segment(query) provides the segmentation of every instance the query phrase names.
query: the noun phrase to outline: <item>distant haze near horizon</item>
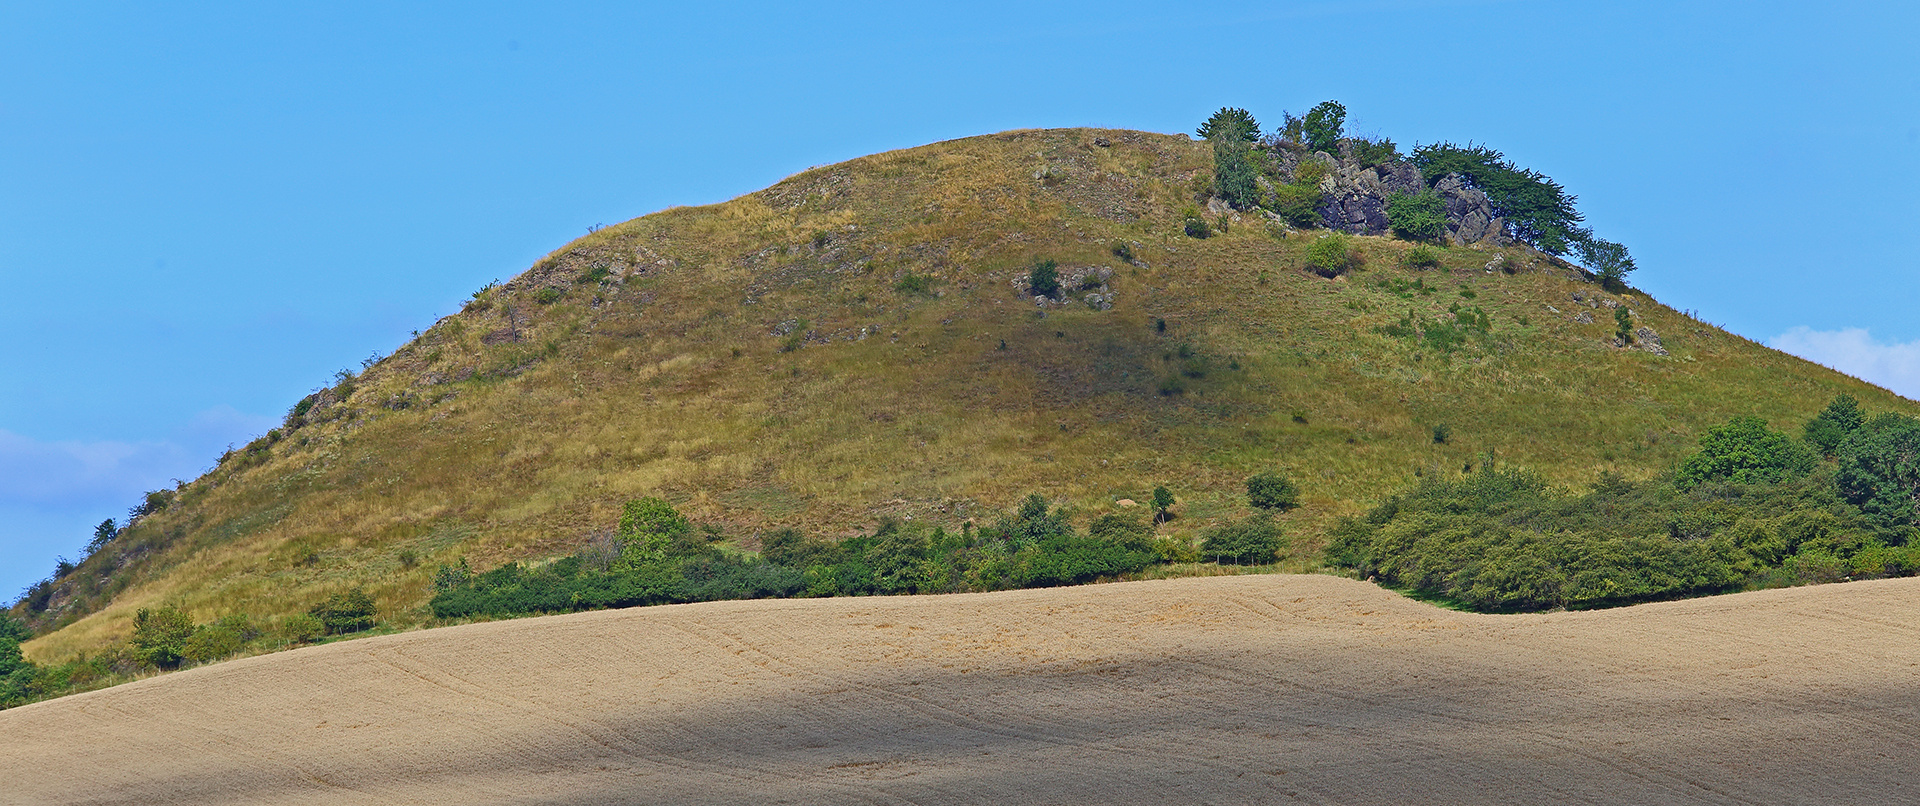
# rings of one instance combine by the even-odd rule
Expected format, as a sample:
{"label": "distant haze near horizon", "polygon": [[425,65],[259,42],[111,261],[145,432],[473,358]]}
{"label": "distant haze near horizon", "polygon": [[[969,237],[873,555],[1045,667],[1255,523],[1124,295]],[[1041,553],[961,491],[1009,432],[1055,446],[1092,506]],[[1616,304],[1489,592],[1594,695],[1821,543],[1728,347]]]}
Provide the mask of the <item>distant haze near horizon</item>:
{"label": "distant haze near horizon", "polygon": [[1920,396],[1920,332],[1911,267],[1920,247],[1912,185],[1920,168],[1920,82],[1907,53],[1915,11],[1886,4],[1635,3],[1553,8],[1514,2],[1284,3],[1266,10],[1188,10],[1143,3],[1029,5],[632,7],[598,3],[529,11],[439,3],[400,10],[367,3],[277,10],[227,3],[182,11],[83,4],[0,10],[0,276],[0,333],[15,350],[0,406],[0,590],[10,596],[79,551],[100,519],[122,520],[141,492],[201,474],[225,448],[270,429],[299,397],[453,311],[474,288],[510,276],[587,229],[676,205],[711,203],[761,188],[799,170],[875,152],[1013,128],[1095,126],[1188,132],[1219,106],[1244,106],[1268,126],[1331,97],[1349,107],[1349,131],[1389,136],[1403,147],[1440,140],[1483,142],[1566,186],[1599,236],[1628,244],[1640,264],[1634,285],[1707,321],[1914,397]]}

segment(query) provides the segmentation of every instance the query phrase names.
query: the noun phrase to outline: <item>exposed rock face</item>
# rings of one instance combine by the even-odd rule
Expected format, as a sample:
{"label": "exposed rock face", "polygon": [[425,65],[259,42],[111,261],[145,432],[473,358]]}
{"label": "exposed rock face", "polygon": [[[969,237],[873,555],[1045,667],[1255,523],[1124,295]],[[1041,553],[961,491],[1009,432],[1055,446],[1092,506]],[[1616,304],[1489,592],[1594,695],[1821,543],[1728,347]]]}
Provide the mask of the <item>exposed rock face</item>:
{"label": "exposed rock face", "polygon": [[[1323,152],[1306,153],[1296,146],[1281,146],[1263,151],[1273,174],[1291,179],[1301,162],[1318,161],[1327,167],[1329,176],[1320,183],[1324,198],[1318,210],[1327,228],[1355,234],[1381,235],[1391,231],[1385,208],[1395,194],[1419,192],[1428,188],[1427,178],[1410,162],[1400,161],[1374,166],[1362,166],[1345,147],[1339,157]],[[1447,206],[1448,240],[1459,245],[1489,242],[1503,246],[1507,241],[1504,221],[1494,215],[1488,198],[1458,174],[1449,174],[1431,186]],[[1262,188],[1271,190],[1271,184],[1261,177]]]}
{"label": "exposed rock face", "polygon": [[1460,174],[1452,173],[1441,178],[1432,188],[1446,204],[1449,240],[1457,244],[1479,243],[1491,237],[1504,241],[1504,221],[1494,216],[1488,199],[1483,192],[1470,186]]}
{"label": "exposed rock face", "polygon": [[[1399,162],[1370,167],[1362,167],[1350,161],[1336,161],[1334,170],[1321,184],[1325,199],[1318,211],[1329,228],[1357,234],[1378,235],[1390,231],[1390,223],[1386,214],[1387,203],[1396,194],[1413,194],[1425,189],[1425,181],[1418,169],[1409,163]],[[1327,157],[1323,152],[1315,158]]]}
{"label": "exposed rock face", "polygon": [[1651,327],[1641,326],[1633,331],[1634,341],[1632,346],[1636,349],[1647,351],[1660,356],[1668,356],[1668,352],[1664,347],[1658,334]]}

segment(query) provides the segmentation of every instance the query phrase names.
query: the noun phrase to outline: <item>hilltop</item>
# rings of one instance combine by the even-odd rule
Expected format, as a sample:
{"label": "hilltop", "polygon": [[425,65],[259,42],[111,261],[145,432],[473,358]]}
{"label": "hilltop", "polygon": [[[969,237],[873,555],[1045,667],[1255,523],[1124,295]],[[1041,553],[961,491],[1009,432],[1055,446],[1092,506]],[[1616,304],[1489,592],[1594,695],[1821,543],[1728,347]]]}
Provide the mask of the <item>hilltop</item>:
{"label": "hilltop", "polygon": [[[1528,467],[1556,484],[1586,486],[1605,473],[1646,479],[1686,457],[1704,430],[1741,414],[1795,428],[1841,392],[1877,411],[1915,412],[1915,406],[1884,391],[1724,332],[1489,228],[1430,247],[1382,234],[1351,235],[1334,278],[1308,268],[1327,231],[1215,202],[1215,148],[1179,135],[1077,129],[1011,132],[940,143],[817,168],[721,205],[671,209],[599,230],[561,248],[380,360],[297,403],[282,427],[230,455],[204,477],[150,497],[139,520],[17,610],[48,633],[26,644],[31,658],[58,661],[123,640],[138,608],[178,607],[204,622],[235,613],[261,618],[297,613],[357,585],[371,594],[389,628],[423,624],[435,569],[464,559],[476,569],[575,552],[609,532],[626,500],[658,495],[742,550],[779,526],[842,537],[890,517],[957,528],[1040,492],[1083,521],[1166,485],[1180,501],[1162,533],[1188,536],[1245,511],[1244,479],[1277,470],[1298,482],[1302,506],[1280,517],[1294,547],[1279,568],[1315,569],[1330,525],[1418,478],[1449,477],[1490,462]],[[1050,260],[1064,293],[1037,300],[1033,268]],[[1329,166],[1335,182],[1364,182],[1351,154]],[[1616,310],[1645,333],[1632,348],[1618,341]],[[1348,223],[1374,233],[1363,203]]]}

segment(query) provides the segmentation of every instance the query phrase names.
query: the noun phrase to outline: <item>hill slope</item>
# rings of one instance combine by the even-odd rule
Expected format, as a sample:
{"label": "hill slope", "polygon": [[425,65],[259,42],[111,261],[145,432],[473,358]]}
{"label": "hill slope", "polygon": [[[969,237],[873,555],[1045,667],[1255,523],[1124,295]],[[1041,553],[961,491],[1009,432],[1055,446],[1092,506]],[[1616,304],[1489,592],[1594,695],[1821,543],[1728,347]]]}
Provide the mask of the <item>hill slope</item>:
{"label": "hill slope", "polygon": [[981,802],[1674,803],[1912,802],[1918,644],[1888,637],[1920,617],[1920,580],[1904,579],[1760,592],[1595,612],[1506,617],[1441,611],[1359,582],[1326,576],[1264,576],[1156,581],[984,594],[679,605],[459,626],[252,658],[0,712],[0,735],[19,737],[0,758],[8,796],[30,803],[977,803]]}
{"label": "hill slope", "polygon": [[[657,494],[751,549],[764,529],[788,525],[839,535],[890,515],[955,523],[1004,510],[1032,491],[1094,514],[1164,483],[1182,500],[1172,531],[1190,530],[1242,511],[1241,482],[1252,472],[1282,468],[1301,483],[1304,507],[1287,516],[1303,569],[1326,524],[1422,474],[1450,474],[1487,459],[1527,466],[1562,484],[1586,484],[1604,469],[1641,477],[1682,457],[1705,427],[1748,413],[1792,428],[1844,390],[1875,411],[1916,409],[1888,393],[1694,321],[1638,293],[1606,294],[1570,268],[1523,248],[1446,248],[1437,269],[1402,267],[1407,242],[1357,237],[1367,268],[1334,281],[1301,270],[1315,231],[1286,234],[1249,215],[1204,241],[1184,235],[1181,216],[1212,169],[1212,150],[1184,137],[1112,130],[1015,131],[886,153],[802,173],[761,192],[709,207],[672,209],[603,229],[564,247],[360,374],[301,402],[284,429],[229,457],[56,585],[40,623],[66,626],[27,645],[30,656],[53,661],[124,638],[135,608],[173,604],[204,621],[229,613],[292,614],[352,585],[366,585],[391,623],[417,623],[435,566],[467,557],[475,568],[573,550],[613,524],[623,500]],[[1670,356],[1611,347],[1614,305],[1660,333]],[[1032,265],[1053,259],[1071,290],[1063,305],[1038,306],[1023,287]],[[1451,342],[1419,336],[1476,309],[1486,327]]]}

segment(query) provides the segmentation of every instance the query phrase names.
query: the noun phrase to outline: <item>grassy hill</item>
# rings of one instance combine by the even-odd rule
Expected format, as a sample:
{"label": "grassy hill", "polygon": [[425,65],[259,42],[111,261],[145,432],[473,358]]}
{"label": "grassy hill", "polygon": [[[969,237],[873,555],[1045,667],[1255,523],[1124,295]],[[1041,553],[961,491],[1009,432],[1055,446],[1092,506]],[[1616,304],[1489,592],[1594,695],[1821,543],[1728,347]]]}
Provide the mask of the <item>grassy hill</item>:
{"label": "grassy hill", "polygon": [[[1355,237],[1365,268],[1332,281],[1303,270],[1305,251],[1323,232],[1289,232],[1247,214],[1206,240],[1184,234],[1181,215],[1212,177],[1213,150],[1183,136],[1077,129],[1008,132],[881,154],[808,171],[724,204],[668,210],[602,229],[560,249],[360,373],[300,403],[284,428],[231,455],[54,585],[28,656],[53,662],[124,640],[138,607],[179,606],[197,619],[294,614],[352,586],[365,586],[393,627],[422,623],[435,567],[466,557],[475,569],[575,551],[612,527],[625,500],[656,494],[746,549],[776,526],[841,536],[888,516],[949,524],[990,517],[1037,491],[1089,518],[1165,484],[1181,500],[1163,533],[1186,534],[1245,512],[1244,478],[1279,469],[1300,483],[1303,506],[1282,518],[1296,545],[1287,568],[1313,569],[1329,526],[1418,477],[1454,474],[1489,460],[1531,468],[1557,484],[1586,485],[1606,470],[1637,479],[1673,465],[1708,427],[1747,414],[1793,429],[1842,391],[1876,411],[1920,412],[1892,394],[1695,321],[1637,292],[1607,293],[1569,266],[1522,247],[1444,248],[1437,269],[1405,266],[1407,241]],[[1613,347],[1612,303],[1659,333],[1670,356]],[[1063,304],[1037,305],[1023,285],[1039,260],[1054,260],[1069,290]],[[1472,309],[1483,330],[1449,324]]]}

